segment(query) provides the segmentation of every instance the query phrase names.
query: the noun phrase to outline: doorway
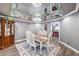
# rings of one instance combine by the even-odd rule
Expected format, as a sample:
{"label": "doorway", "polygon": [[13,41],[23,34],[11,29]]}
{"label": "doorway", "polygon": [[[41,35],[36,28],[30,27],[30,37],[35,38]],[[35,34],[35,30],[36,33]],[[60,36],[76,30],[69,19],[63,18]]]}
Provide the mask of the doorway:
{"label": "doorway", "polygon": [[51,23],[51,26],[52,38],[53,41],[59,41],[60,39],[60,22],[55,22]]}

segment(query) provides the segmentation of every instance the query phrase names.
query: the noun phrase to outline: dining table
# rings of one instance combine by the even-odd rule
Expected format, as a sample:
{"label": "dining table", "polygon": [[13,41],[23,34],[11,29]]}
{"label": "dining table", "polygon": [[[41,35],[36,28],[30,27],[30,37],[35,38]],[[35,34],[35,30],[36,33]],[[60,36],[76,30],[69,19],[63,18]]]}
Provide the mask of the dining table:
{"label": "dining table", "polygon": [[36,38],[37,37],[36,41],[40,43],[40,54],[42,54],[42,49],[43,43],[47,42],[48,40],[48,38],[44,36],[38,36],[37,34]]}

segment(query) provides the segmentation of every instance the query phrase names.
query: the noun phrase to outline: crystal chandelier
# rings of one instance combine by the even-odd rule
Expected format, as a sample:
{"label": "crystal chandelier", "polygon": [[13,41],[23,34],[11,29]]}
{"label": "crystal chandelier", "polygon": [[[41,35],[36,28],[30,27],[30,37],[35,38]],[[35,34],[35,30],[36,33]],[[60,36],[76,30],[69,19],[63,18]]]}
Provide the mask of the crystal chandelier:
{"label": "crystal chandelier", "polygon": [[41,21],[42,20],[38,17],[33,18],[33,21],[36,22],[36,23]]}
{"label": "crystal chandelier", "polygon": [[41,6],[41,3],[33,3],[34,7],[37,7]]}

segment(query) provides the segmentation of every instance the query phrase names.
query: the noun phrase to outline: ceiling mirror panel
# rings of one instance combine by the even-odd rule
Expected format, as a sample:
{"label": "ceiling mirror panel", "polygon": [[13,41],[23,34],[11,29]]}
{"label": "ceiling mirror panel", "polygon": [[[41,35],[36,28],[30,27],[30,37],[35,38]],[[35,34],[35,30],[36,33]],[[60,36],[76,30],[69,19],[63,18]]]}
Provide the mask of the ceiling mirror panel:
{"label": "ceiling mirror panel", "polygon": [[76,3],[14,3],[12,4],[11,13],[10,12],[11,16],[22,18],[26,20],[27,21],[39,22],[51,20],[59,18],[65,15],[74,10],[75,10],[76,6]]}

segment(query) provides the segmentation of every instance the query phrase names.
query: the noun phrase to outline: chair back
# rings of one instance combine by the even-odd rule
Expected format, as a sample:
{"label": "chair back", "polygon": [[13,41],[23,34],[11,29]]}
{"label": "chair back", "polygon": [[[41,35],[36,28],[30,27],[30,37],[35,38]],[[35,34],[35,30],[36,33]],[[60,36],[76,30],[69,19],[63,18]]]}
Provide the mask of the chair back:
{"label": "chair back", "polygon": [[52,37],[52,33],[50,32],[48,36],[48,44],[50,44]]}
{"label": "chair back", "polygon": [[38,36],[41,36],[42,32],[40,30],[38,33]]}
{"label": "chair back", "polygon": [[47,32],[45,31],[41,32],[43,33],[43,36],[47,37]]}
{"label": "chair back", "polygon": [[47,32],[45,31],[39,31],[38,34],[40,36],[45,36],[46,37],[47,36]]}
{"label": "chair back", "polygon": [[25,33],[26,35],[26,39],[27,43],[30,43],[30,31],[26,31]]}
{"label": "chair back", "polygon": [[30,43],[31,45],[35,45],[35,36],[31,31],[30,33]]}

